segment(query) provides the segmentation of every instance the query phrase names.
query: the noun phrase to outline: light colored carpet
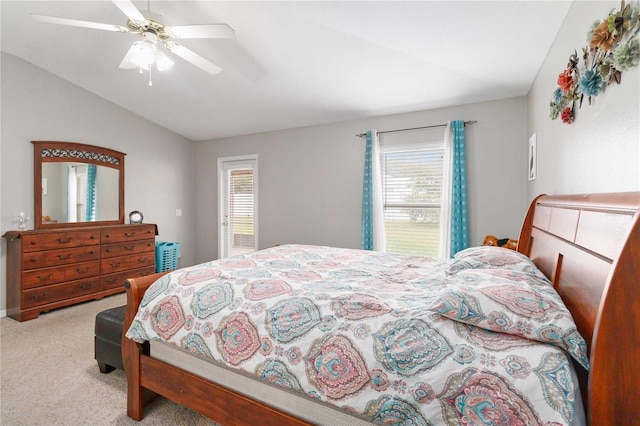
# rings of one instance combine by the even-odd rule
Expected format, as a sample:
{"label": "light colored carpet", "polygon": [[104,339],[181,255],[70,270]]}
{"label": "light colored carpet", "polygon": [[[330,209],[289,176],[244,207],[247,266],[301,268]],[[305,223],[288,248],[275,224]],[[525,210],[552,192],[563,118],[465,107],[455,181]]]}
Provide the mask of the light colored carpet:
{"label": "light colored carpet", "polygon": [[42,314],[36,319],[20,323],[10,318],[0,318],[0,408],[0,424],[8,426],[15,425],[215,425],[215,423],[192,411],[160,397],[146,407],[144,419],[139,423],[126,416],[126,377],[122,371],[116,370],[108,374],[101,374],[94,358],[94,333],[95,317],[100,311],[125,304],[126,300],[124,293],[114,296]]}

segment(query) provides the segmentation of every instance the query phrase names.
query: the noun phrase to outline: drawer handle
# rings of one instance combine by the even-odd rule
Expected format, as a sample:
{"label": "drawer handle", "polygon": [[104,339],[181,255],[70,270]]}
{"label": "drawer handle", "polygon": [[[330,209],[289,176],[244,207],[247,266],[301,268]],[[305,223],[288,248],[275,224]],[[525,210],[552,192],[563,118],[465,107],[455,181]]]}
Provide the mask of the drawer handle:
{"label": "drawer handle", "polygon": [[132,231],[131,233],[125,232],[124,235],[126,237],[131,237],[136,235],[136,231]]}
{"label": "drawer handle", "polygon": [[111,253],[111,249],[109,248],[108,247],[105,251],[108,253]]}
{"label": "drawer handle", "polygon": [[113,267],[117,267],[121,265],[120,263],[111,263],[110,266]]}
{"label": "drawer handle", "polygon": [[95,283],[89,283],[87,284],[81,284],[80,287],[81,289],[85,290],[92,289],[90,288],[94,287]]}
{"label": "drawer handle", "polygon": [[117,281],[116,279],[108,279],[104,281],[108,284],[111,284]]}
{"label": "drawer handle", "polygon": [[77,272],[81,274],[89,273],[88,272],[92,269],[89,267],[87,267],[83,270],[79,268],[76,269]]}
{"label": "drawer handle", "polygon": [[57,241],[62,244],[65,244],[71,242],[72,238],[73,237],[69,237],[66,239],[58,238]]}
{"label": "drawer handle", "polygon": [[128,251],[132,250],[136,247],[134,246],[125,246],[124,249]]}
{"label": "drawer handle", "polygon": [[66,260],[71,258],[72,256],[72,254],[67,254],[69,255],[58,255],[59,260]]}
{"label": "drawer handle", "polygon": [[51,279],[53,275],[53,273],[49,273],[48,275],[43,277],[44,276],[38,275],[35,277],[39,279],[39,280],[44,281]]}
{"label": "drawer handle", "polygon": [[47,294],[48,293],[43,293],[40,295],[30,295],[29,298],[35,301],[42,301],[46,298]]}

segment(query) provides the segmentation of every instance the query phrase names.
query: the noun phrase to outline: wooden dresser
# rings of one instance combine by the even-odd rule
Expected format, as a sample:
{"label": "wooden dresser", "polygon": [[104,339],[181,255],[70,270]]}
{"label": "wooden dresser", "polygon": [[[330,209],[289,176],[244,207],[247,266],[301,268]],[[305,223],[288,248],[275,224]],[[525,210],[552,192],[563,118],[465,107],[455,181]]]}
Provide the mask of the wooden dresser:
{"label": "wooden dresser", "polygon": [[139,224],[135,225],[117,225],[45,230],[9,231],[3,235],[7,242],[7,315],[19,321],[34,319],[41,313],[57,308],[118,293],[124,291],[124,282],[127,278],[144,276],[155,272],[155,239],[157,229],[155,224]]}

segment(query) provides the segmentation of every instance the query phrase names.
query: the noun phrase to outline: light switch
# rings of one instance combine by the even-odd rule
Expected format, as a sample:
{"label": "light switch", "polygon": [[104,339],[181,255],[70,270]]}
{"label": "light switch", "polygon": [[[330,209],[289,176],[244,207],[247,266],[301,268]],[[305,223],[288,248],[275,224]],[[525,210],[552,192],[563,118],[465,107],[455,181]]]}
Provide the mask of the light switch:
{"label": "light switch", "polygon": [[176,216],[180,217],[181,215],[182,217],[182,209],[176,209]]}

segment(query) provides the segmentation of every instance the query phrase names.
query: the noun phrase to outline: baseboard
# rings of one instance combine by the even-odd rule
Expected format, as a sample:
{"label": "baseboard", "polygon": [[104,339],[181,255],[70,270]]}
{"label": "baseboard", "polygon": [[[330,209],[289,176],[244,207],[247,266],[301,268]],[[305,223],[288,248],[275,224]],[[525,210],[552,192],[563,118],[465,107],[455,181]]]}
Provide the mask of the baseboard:
{"label": "baseboard", "polygon": [[0,310],[0,318],[8,316],[6,314],[6,310]]}

